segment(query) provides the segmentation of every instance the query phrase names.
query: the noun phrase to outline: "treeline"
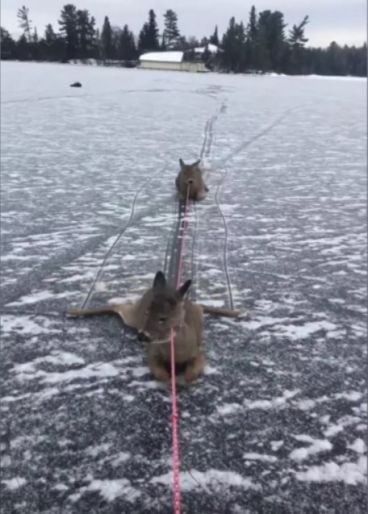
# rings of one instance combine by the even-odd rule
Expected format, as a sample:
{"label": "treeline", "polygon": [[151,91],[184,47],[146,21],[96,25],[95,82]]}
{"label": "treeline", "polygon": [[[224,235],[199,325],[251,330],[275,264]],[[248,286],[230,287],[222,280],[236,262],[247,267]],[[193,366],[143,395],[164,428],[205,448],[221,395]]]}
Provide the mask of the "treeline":
{"label": "treeline", "polygon": [[[44,34],[40,38],[29,17],[29,9],[24,6],[18,10],[17,17],[23,33],[18,40],[14,40],[6,29],[1,28],[1,59],[53,61],[67,62],[71,60],[81,60],[94,59],[105,62],[118,61],[126,65],[135,65],[139,55],[147,51],[168,50],[184,50],[186,58],[198,58],[191,50],[200,46],[208,48],[201,56],[210,69],[227,72],[241,73],[252,72],[274,72],[292,74],[303,74],[346,75],[367,76],[367,49],[365,44],[361,47],[341,46],[333,42],[326,48],[313,48],[305,46],[308,41],[305,33],[309,20],[307,15],[297,24],[288,29],[282,12],[278,11],[265,10],[258,13],[253,5],[251,9],[246,23],[231,18],[227,29],[221,38],[216,27],[212,35],[201,38],[186,37],[180,33],[177,14],[171,9],[167,10],[163,17],[163,29],[160,33],[154,9],[149,11],[148,18],[136,37],[126,24],[122,27],[112,25],[107,15],[101,28],[97,29],[95,18],[86,10],[81,10],[72,4],[66,4],[62,9],[59,17],[57,31],[50,23],[46,26]],[[221,49],[215,54],[208,50],[209,42]]]}
{"label": "treeline", "polygon": [[318,48],[304,47],[308,40],[305,35],[306,26],[310,22],[307,15],[299,24],[295,25],[286,33],[286,25],[283,13],[279,11],[263,10],[258,15],[253,5],[250,12],[247,26],[243,22],[237,23],[235,18],[231,18],[229,26],[222,39],[223,54],[221,55],[219,64],[224,70],[234,72],[260,71],[265,72],[271,71],[289,74],[303,74],[348,75],[367,76],[367,49],[366,44],[360,47],[339,46],[336,42],[332,42],[326,49]]}

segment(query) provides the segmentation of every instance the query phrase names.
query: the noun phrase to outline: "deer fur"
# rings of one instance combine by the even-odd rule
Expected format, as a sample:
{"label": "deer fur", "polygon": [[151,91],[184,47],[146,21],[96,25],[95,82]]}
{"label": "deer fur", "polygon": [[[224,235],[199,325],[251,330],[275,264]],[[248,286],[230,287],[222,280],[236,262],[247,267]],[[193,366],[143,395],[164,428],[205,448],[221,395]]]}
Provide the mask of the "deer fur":
{"label": "deer fur", "polygon": [[80,316],[113,313],[118,314],[126,325],[137,330],[139,335],[145,337],[148,342],[148,365],[155,378],[160,381],[167,381],[170,376],[170,339],[172,330],[175,330],[175,361],[176,367],[184,372],[184,379],[188,382],[195,380],[202,373],[205,362],[202,344],[203,320],[203,313],[231,317],[237,317],[240,312],[232,310],[205,306],[195,304],[185,297],[192,282],[188,279],[178,290],[168,285],[164,274],[160,270],[155,276],[152,287],[135,303],[110,304],[96,308],[82,309],[71,309],[66,312],[71,316]]}
{"label": "deer fur", "polygon": [[199,166],[200,160],[198,160],[191,164],[185,164],[182,159],[179,159],[180,171],[176,179],[176,187],[180,201],[185,201],[188,196],[190,200],[199,201],[205,198],[208,189],[204,182],[202,172]]}

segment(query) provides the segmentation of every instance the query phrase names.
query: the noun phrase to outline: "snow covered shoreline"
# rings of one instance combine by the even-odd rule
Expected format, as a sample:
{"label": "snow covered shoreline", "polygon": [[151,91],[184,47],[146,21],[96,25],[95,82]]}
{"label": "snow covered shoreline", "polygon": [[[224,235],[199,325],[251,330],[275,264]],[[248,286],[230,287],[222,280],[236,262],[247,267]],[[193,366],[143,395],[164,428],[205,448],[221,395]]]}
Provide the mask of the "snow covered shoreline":
{"label": "snow covered shoreline", "polygon": [[[263,72],[253,72],[236,74],[223,72],[210,72],[211,74],[218,75],[233,75],[241,77],[247,76],[266,77],[278,77],[301,78],[305,78],[327,80],[349,80],[366,81],[366,77],[353,76],[319,75],[314,74],[304,75],[290,75],[281,73],[269,72],[261,73]],[[125,65],[123,62],[119,63],[106,63],[103,61],[99,61],[95,59],[89,59],[85,60],[77,60],[61,63],[62,62],[39,61],[23,61],[11,60],[1,61],[1,63],[19,63],[26,64],[30,63],[37,64],[54,64],[61,65],[84,66],[94,66],[102,68],[108,68],[139,69],[139,66]],[[164,69],[159,71],[165,71]]]}

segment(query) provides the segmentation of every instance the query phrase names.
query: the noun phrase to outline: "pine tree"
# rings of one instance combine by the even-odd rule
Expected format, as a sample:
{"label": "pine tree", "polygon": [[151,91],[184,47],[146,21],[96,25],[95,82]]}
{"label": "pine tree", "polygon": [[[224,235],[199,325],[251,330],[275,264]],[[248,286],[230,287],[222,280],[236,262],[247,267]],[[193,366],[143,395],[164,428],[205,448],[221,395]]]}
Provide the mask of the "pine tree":
{"label": "pine tree", "polygon": [[118,49],[118,58],[125,61],[131,61],[135,59],[137,55],[137,52],[133,33],[129,29],[128,25],[125,25],[121,33],[119,38]]}
{"label": "pine tree", "polygon": [[60,35],[55,33],[53,28],[51,24],[48,24],[45,29],[44,38],[39,42],[41,58],[50,61],[62,61],[65,56],[65,41]]}
{"label": "pine tree", "polygon": [[158,36],[158,29],[156,21],[156,16],[152,8],[149,12],[149,20],[143,26],[139,36],[138,44],[138,48],[140,52],[151,51],[155,51],[160,48]]}
{"label": "pine tree", "polygon": [[271,59],[271,63],[274,71],[279,72],[284,71],[285,57],[285,51],[287,44],[284,30],[286,26],[284,22],[284,16],[282,12],[278,11],[274,11],[271,16],[271,23],[268,40],[269,44],[269,48]]}
{"label": "pine tree", "polygon": [[237,25],[236,35],[237,39],[238,64],[238,67],[236,71],[240,72],[244,72],[248,65],[246,58],[246,50],[245,46],[246,38],[246,33],[245,28],[243,22]]}
{"label": "pine tree", "polygon": [[304,33],[305,27],[309,20],[309,16],[305,16],[302,22],[298,25],[293,25],[292,30],[289,31],[289,43],[290,43],[292,47],[302,47],[308,40],[309,39],[305,38]]}
{"label": "pine tree", "polygon": [[90,17],[88,10],[77,10],[77,21],[78,43],[78,54],[81,59],[85,59],[94,56],[95,52],[96,44],[96,40],[95,21],[94,17]]}
{"label": "pine tree", "polygon": [[235,27],[236,23],[234,17],[232,17],[229,22],[229,26],[226,32],[224,33],[222,41],[223,54],[222,55],[222,65],[226,71],[234,71],[234,59],[237,56],[234,56],[235,34]]}
{"label": "pine tree", "polygon": [[164,17],[164,23],[163,40],[163,44],[165,48],[171,49],[175,47],[178,41],[180,34],[178,27],[178,19],[177,14],[172,10],[170,9],[165,12]]}
{"label": "pine tree", "polygon": [[95,18],[91,15],[88,26],[88,45],[89,57],[94,58],[98,58],[98,47],[99,35],[98,31],[96,27],[96,22]]}
{"label": "pine tree", "polygon": [[[144,24],[139,34],[138,41],[138,48],[140,53],[141,53],[145,52],[148,48],[148,34],[147,36],[148,30],[148,23],[144,23]],[[163,41],[163,45],[164,47],[164,43]]]}
{"label": "pine tree", "polygon": [[42,50],[41,52],[43,56],[46,60],[53,60],[57,59],[56,52],[56,47],[57,37],[55,33],[51,24],[48,24],[45,29],[44,37],[41,43]]}
{"label": "pine tree", "polygon": [[221,64],[227,71],[238,72],[244,71],[246,67],[245,56],[245,29],[243,23],[237,24],[234,17],[232,17],[229,22],[229,26],[223,37],[222,44],[223,52],[221,60]]}
{"label": "pine tree", "polygon": [[257,36],[257,18],[256,9],[254,5],[253,5],[250,12],[249,19],[249,23],[247,29],[247,36],[251,41],[255,41]]}
{"label": "pine tree", "polygon": [[16,58],[22,61],[31,59],[31,55],[30,46],[24,33],[18,40],[16,44]]}
{"label": "pine tree", "polygon": [[327,74],[332,75],[337,75],[337,76],[346,74],[347,63],[346,62],[346,57],[342,48],[334,41],[329,45],[326,51],[326,64]]}
{"label": "pine tree", "polygon": [[218,28],[216,24],[215,29],[213,35],[209,38],[209,42],[214,45],[219,46]]}
{"label": "pine tree", "polygon": [[257,36],[258,32],[257,27],[257,16],[255,6],[253,5],[250,12],[249,16],[249,20],[247,28],[247,35],[246,48],[245,50],[247,57],[248,64],[249,68],[253,69],[257,68],[256,56],[257,54]]}
{"label": "pine tree", "polygon": [[102,56],[104,60],[108,59],[112,59],[114,58],[113,35],[112,30],[108,16],[105,16],[102,30],[101,35],[101,40]]}
{"label": "pine tree", "polygon": [[58,22],[60,26],[60,31],[64,40],[65,44],[65,60],[76,59],[78,55],[78,49],[79,45],[78,36],[78,22],[77,11],[76,7],[72,4],[66,4],[63,8],[60,15],[60,19]]}
{"label": "pine tree", "polygon": [[282,71],[285,64],[285,60],[286,42],[284,30],[286,25],[284,22],[283,14],[279,11],[273,11],[267,10],[259,13],[257,28],[257,56],[258,64],[263,71],[273,70],[278,72]]}
{"label": "pine tree", "polygon": [[270,53],[268,48],[267,31],[266,27],[263,25],[257,25],[257,34],[254,49],[255,49],[254,56],[254,65],[255,69],[264,72],[271,71],[271,60]]}
{"label": "pine tree", "polygon": [[19,23],[20,28],[23,29],[23,33],[25,37],[27,42],[30,42],[32,38],[31,33],[31,21],[29,18],[29,10],[27,7],[23,6],[19,9],[18,8],[17,16]]}
{"label": "pine tree", "polygon": [[16,44],[14,40],[12,38],[9,32],[2,27],[0,29],[0,39],[1,45],[0,43],[1,55],[1,60],[12,59],[16,58]]}
{"label": "pine tree", "polygon": [[357,62],[357,67],[355,72],[358,76],[367,77],[367,43],[364,43],[362,47],[358,49]]}
{"label": "pine tree", "polygon": [[46,43],[51,46],[55,41],[56,41],[57,37],[51,24],[48,24],[45,29],[45,33],[44,38]]}
{"label": "pine tree", "polygon": [[38,35],[37,28],[35,28],[32,35],[31,36],[31,40],[29,43],[31,59],[34,60],[39,60],[41,55],[40,52],[40,48]]}
{"label": "pine tree", "polygon": [[303,68],[304,46],[308,39],[304,36],[305,27],[307,24],[309,19],[306,15],[299,25],[293,25],[292,29],[289,31],[289,35],[288,42],[290,46],[290,50],[288,60],[288,73],[300,73],[304,72]]}
{"label": "pine tree", "polygon": [[112,53],[113,59],[119,59],[119,43],[122,30],[120,27],[116,26],[111,26],[111,31],[112,37],[111,35],[112,47],[113,48]]}
{"label": "pine tree", "polygon": [[367,77],[367,45],[365,42],[362,47],[357,48],[353,47],[354,48],[349,49],[349,58],[351,65],[350,74],[356,76]]}
{"label": "pine tree", "polygon": [[159,48],[159,41],[158,36],[159,32],[156,20],[156,16],[154,11],[152,9],[149,11],[148,32],[148,40],[150,44],[150,49],[154,50],[158,50]]}

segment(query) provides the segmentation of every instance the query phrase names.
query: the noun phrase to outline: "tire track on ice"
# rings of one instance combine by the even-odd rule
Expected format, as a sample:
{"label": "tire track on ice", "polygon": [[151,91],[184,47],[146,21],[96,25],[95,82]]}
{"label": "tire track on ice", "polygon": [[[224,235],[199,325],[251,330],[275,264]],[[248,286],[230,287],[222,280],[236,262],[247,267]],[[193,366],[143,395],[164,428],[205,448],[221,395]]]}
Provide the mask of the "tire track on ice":
{"label": "tire track on ice", "polygon": [[224,231],[223,261],[224,271],[225,275],[228,294],[230,308],[234,310],[234,305],[230,275],[228,268],[228,228],[226,218],[221,208],[220,199],[221,189],[223,185],[228,174],[228,168],[226,167],[224,172],[217,186],[215,196],[215,200],[216,206],[222,220]]}
{"label": "tire track on ice", "polygon": [[[228,228],[226,218],[221,208],[220,201],[220,195],[221,189],[228,175],[229,169],[225,166],[225,171],[217,186],[215,196],[215,201],[217,209],[222,220],[224,232],[223,262],[229,301],[231,309],[234,309],[234,304],[231,281],[228,266]],[[225,157],[221,159],[217,162],[217,166],[224,165],[239,153],[251,145],[251,144],[270,132],[285,118],[292,112],[297,109],[301,108],[301,106],[297,106],[288,109],[273,121],[273,122],[247,141],[241,143]]]}
{"label": "tire track on ice", "polygon": [[131,206],[131,210],[129,218],[126,224],[122,227],[117,236],[105,254],[101,264],[100,265],[94,280],[88,293],[85,299],[82,304],[82,310],[86,307],[89,301],[93,294],[95,286],[97,282],[102,275],[104,267],[109,257],[112,253],[114,249],[119,242],[121,238],[128,229],[133,224],[134,218],[135,208],[139,194],[152,182],[156,175],[163,174],[167,169],[169,163],[165,163],[164,167],[157,172],[154,177],[152,177],[142,183],[140,187],[136,191]]}
{"label": "tire track on ice", "polygon": [[[3,291],[0,299],[0,308],[3,308],[6,304],[14,302],[23,296],[28,295],[39,286],[43,279],[49,276],[56,270],[73,262],[87,253],[92,252],[102,244],[115,235],[118,237],[121,232],[116,233],[116,227],[105,229],[103,234],[91,237],[88,241],[79,244],[75,243],[71,246],[48,259],[38,266],[34,267],[31,272],[25,273],[18,278],[15,284],[8,286],[6,291]],[[135,214],[131,222],[130,227],[139,221],[154,213],[157,207],[162,203],[162,199],[158,199],[148,207]],[[125,230],[130,228],[126,226]]]}
{"label": "tire track on ice", "polygon": [[292,112],[304,106],[301,105],[294,107],[288,109],[282,114],[274,120],[271,124],[267,126],[259,132],[249,139],[241,143],[231,151],[224,157],[217,162],[217,167],[225,164],[253,143],[270,132],[282,121]]}

